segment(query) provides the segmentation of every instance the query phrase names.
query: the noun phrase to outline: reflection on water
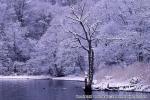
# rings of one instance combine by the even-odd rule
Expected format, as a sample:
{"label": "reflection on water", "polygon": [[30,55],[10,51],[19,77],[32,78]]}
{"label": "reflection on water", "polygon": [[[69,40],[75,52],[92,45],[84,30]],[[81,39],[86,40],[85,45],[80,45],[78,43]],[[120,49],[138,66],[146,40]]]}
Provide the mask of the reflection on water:
{"label": "reflection on water", "polygon": [[[64,81],[40,80],[23,80],[25,81],[19,80],[14,80],[2,81],[1,79],[0,84],[0,100],[86,100],[86,99],[80,98],[84,96],[84,92],[82,88],[83,87],[83,83],[79,82],[68,81]],[[110,92],[98,91],[94,91],[93,93],[93,97],[96,99],[87,99],[88,100],[150,100],[150,93],[145,93],[119,92]],[[136,95],[137,97],[141,96],[148,97],[140,99],[134,98]],[[133,99],[131,99],[130,95],[131,96],[134,96]],[[124,99],[122,98],[126,96],[127,98]],[[111,98],[116,97],[113,99]],[[130,96],[130,99],[129,98]],[[116,99],[117,98],[119,99]]]}
{"label": "reflection on water", "polygon": [[70,82],[65,81],[61,81],[43,80],[23,80],[25,81],[17,80],[13,80],[9,81],[0,81],[0,100],[64,100],[76,100],[75,97],[78,93],[79,95],[83,94],[83,91],[81,87],[82,84],[79,82],[73,83],[75,82],[68,81]]}

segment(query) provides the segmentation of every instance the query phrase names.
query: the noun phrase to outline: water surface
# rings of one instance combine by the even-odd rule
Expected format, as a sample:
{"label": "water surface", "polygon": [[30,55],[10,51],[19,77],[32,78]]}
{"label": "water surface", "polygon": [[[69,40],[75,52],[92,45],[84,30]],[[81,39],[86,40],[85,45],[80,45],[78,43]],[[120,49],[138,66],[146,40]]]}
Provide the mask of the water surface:
{"label": "water surface", "polygon": [[[55,80],[0,80],[0,100],[86,100],[77,98],[78,97],[84,95],[84,92],[82,88],[83,87],[83,83],[81,82],[67,81],[57,80],[53,81]],[[93,94],[94,97],[98,99],[92,99],[95,100],[150,100],[150,93],[128,92],[110,92],[98,91],[94,91]],[[143,96],[147,98],[136,99],[138,98],[135,98],[131,99],[127,98],[123,99],[124,98],[116,99],[117,98],[113,99],[109,97],[111,96],[115,96],[119,98],[119,97],[126,96]],[[104,96],[107,98],[102,98]]]}

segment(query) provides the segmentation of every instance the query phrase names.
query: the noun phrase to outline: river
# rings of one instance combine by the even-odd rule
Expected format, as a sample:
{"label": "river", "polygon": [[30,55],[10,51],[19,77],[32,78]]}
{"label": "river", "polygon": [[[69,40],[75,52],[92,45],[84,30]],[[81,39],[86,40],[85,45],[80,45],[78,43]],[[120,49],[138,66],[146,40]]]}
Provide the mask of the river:
{"label": "river", "polygon": [[[84,84],[81,82],[70,81],[54,80],[0,80],[0,100],[84,100],[86,99],[83,99],[84,93],[84,92],[82,88]],[[94,91],[93,94],[94,99],[91,100],[150,100],[150,93],[129,92],[114,92]]]}

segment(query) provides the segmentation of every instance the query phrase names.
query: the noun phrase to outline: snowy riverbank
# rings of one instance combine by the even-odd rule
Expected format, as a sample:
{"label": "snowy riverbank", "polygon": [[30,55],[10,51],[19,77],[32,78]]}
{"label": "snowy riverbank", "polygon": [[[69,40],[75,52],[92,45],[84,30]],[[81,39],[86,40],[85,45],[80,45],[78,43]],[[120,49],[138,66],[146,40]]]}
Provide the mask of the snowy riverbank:
{"label": "snowy riverbank", "polygon": [[13,75],[11,76],[0,76],[0,80],[19,80],[32,79],[52,79],[50,78],[52,77],[43,75],[37,76],[29,76],[25,75],[21,76]]}
{"label": "snowy riverbank", "polygon": [[83,76],[79,76],[69,75],[70,76],[62,77],[52,77],[53,80],[62,80],[75,81],[79,81],[83,82],[85,78]]}
{"label": "snowy riverbank", "polygon": [[93,90],[97,90],[96,91],[100,90],[104,91],[102,90],[109,91],[122,91],[137,92],[150,92],[150,85],[144,84],[139,78],[135,77],[132,78],[123,82],[119,82],[114,79],[104,79],[100,82],[93,85]]}
{"label": "snowy riverbank", "polygon": [[62,77],[52,77],[48,75],[44,75],[34,76],[23,75],[19,76],[15,75],[7,76],[2,76],[1,74],[0,79],[1,80],[15,80],[13,79],[17,80],[21,80],[32,79],[46,79],[59,80],[66,80],[70,81],[68,80],[73,81],[84,81],[84,77],[71,75],[70,76]]}
{"label": "snowy riverbank", "polygon": [[[142,82],[139,78],[135,77],[124,82],[119,82],[115,80],[110,78],[111,77],[107,77],[107,78],[103,80],[100,82],[98,82],[95,78],[93,81],[93,90],[100,91],[105,91],[103,90],[112,91],[127,91],[131,92],[129,91],[134,92],[150,92],[150,85],[147,85],[143,83]],[[55,77],[54,79],[54,77],[51,79],[56,80],[64,80],[75,81],[79,81],[84,82],[84,76],[79,76],[69,75],[71,76],[61,77]]]}

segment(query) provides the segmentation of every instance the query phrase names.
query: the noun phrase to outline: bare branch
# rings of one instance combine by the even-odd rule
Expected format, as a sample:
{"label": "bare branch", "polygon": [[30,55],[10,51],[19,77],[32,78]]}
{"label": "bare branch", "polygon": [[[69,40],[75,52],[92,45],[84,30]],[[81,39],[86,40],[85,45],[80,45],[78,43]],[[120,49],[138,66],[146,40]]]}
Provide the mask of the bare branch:
{"label": "bare branch", "polygon": [[86,24],[86,25],[88,29],[89,36],[90,36],[91,30],[90,25]]}
{"label": "bare branch", "polygon": [[72,33],[75,37],[78,36],[80,38],[84,40],[85,40],[87,39],[78,34],[74,32],[70,31],[68,32]]}
{"label": "bare branch", "polygon": [[87,32],[85,27],[83,23],[84,22],[80,22],[80,24],[83,29],[84,33],[86,37],[86,40],[89,41],[88,32]]}
{"label": "bare branch", "polygon": [[86,23],[85,24],[86,26],[88,31],[87,31],[89,39],[91,40],[91,32],[92,32],[90,27],[91,26]]}
{"label": "bare branch", "polygon": [[[68,31],[74,35],[74,38],[78,41],[80,45],[84,50],[88,51],[88,49],[84,46],[82,44],[80,39],[79,38],[79,37],[85,40],[87,40],[85,38],[77,34],[74,34],[74,32],[70,31]],[[78,37],[77,38],[77,36],[78,36]]]}
{"label": "bare branch", "polygon": [[71,7],[72,12],[73,16],[75,16],[79,21],[80,19],[78,15],[77,15],[73,7]]}
{"label": "bare branch", "polygon": [[76,34],[76,35],[84,40],[85,40],[87,39],[78,34]]}
{"label": "bare branch", "polygon": [[75,21],[80,22],[80,20],[78,19],[76,19],[72,17],[66,16],[66,17]]}
{"label": "bare branch", "polygon": [[82,44],[79,38],[76,38],[83,49],[87,51],[88,53],[89,50],[84,46]]}
{"label": "bare branch", "polygon": [[[77,38],[77,34],[73,34],[75,39],[76,39],[82,48],[88,52],[88,49],[84,46],[83,45],[81,42],[81,40],[79,38],[78,36]],[[72,33],[71,30],[70,32]],[[86,39],[85,38],[85,40],[86,40]]]}
{"label": "bare branch", "polygon": [[94,33],[96,33],[98,27],[100,22],[96,22],[95,24],[91,26],[93,32],[91,33],[91,37],[93,37]]}
{"label": "bare branch", "polygon": [[82,19],[84,14],[86,3],[85,4],[84,2],[83,7],[79,7],[81,8],[81,19]]}
{"label": "bare branch", "polygon": [[146,50],[149,52],[150,52],[150,48],[143,48]]}
{"label": "bare branch", "polygon": [[82,22],[86,21],[89,16],[91,15],[89,14],[88,14],[83,17],[85,18],[82,18]]}

